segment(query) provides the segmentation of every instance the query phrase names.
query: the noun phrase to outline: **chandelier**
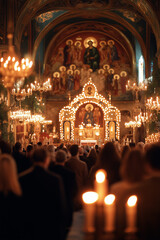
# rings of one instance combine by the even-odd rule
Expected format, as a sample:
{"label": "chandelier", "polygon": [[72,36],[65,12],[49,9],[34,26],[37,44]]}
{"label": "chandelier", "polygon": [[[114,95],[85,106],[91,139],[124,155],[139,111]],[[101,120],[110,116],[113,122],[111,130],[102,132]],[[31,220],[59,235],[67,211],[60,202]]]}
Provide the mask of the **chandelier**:
{"label": "chandelier", "polygon": [[17,91],[14,87],[14,89],[12,89],[12,95],[16,97],[17,101],[21,101],[25,99],[26,96],[28,96],[32,95],[32,89],[30,88],[26,89],[28,90],[24,89],[20,90],[20,88],[17,88]]}
{"label": "chandelier", "polygon": [[130,128],[131,126],[131,128],[140,127],[142,123],[140,122],[142,121],[129,121],[131,122],[126,122],[125,125],[126,128]]}
{"label": "chandelier", "polygon": [[152,110],[160,110],[160,100],[158,96],[157,96],[155,101],[154,99],[154,102],[152,97],[149,99],[147,99],[146,106],[147,109]]}
{"label": "chandelier", "polygon": [[154,133],[150,135],[146,138],[145,139],[145,143],[150,143],[159,142],[160,140],[160,132],[156,133]]}
{"label": "chandelier", "polygon": [[16,78],[19,78],[26,77],[31,74],[32,70],[33,62],[31,61],[27,58],[26,59],[24,58],[20,61],[16,54],[14,50],[14,46],[12,45],[13,35],[14,34],[8,34],[8,44],[9,42],[8,48],[8,52],[6,57],[0,59],[0,72],[4,78],[3,79],[3,83],[6,88],[11,88],[13,85]]}
{"label": "chandelier", "polygon": [[31,83],[31,87],[32,91],[38,91],[43,92],[50,91],[52,88],[52,86],[50,82],[50,78],[47,78],[49,79],[42,84],[38,83],[40,82],[34,81],[34,85],[33,83]]}
{"label": "chandelier", "polygon": [[42,122],[45,118],[40,114],[35,114],[31,116],[27,119],[26,120],[26,121],[31,123]]}
{"label": "chandelier", "polygon": [[42,114],[35,114],[31,116],[27,119],[26,118],[26,122],[33,123],[38,123],[46,125],[52,124],[52,121],[50,120],[45,120],[45,117],[42,116]]}
{"label": "chandelier", "polygon": [[148,113],[142,113],[142,112],[137,116],[135,116],[135,120],[128,122],[125,123],[125,127],[127,128],[131,128],[129,127],[133,128],[137,127],[141,127],[142,123],[144,123],[148,121],[149,120]]}
{"label": "chandelier", "polygon": [[126,91],[130,91],[134,92],[136,97],[136,101],[138,101],[138,92],[143,91],[147,91],[147,85],[145,83],[141,83],[138,85],[135,83],[134,82],[132,86],[130,83],[130,80],[128,80],[128,82],[126,86]]}
{"label": "chandelier", "polygon": [[128,91],[132,91],[130,90],[135,91],[146,91],[147,89],[147,85],[144,84],[146,83],[141,83],[138,85],[135,83],[134,82],[132,86],[130,83],[130,80],[128,80],[128,82],[126,86],[126,90]]}
{"label": "chandelier", "polygon": [[23,121],[30,118],[31,116],[31,111],[29,110],[30,111],[26,111],[22,109],[23,110],[11,111],[10,114],[10,118],[13,120],[19,120]]}

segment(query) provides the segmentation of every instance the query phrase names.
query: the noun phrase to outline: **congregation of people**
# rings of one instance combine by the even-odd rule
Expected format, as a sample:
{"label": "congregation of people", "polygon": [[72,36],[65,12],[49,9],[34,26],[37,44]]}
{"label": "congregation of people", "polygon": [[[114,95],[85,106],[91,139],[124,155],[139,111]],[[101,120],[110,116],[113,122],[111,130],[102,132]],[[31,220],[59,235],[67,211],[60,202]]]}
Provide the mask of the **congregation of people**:
{"label": "congregation of people", "polygon": [[160,239],[160,230],[159,226],[160,210],[160,195],[159,191],[160,185],[160,143],[148,144],[141,143],[122,146],[117,142],[107,142],[101,148],[97,145],[93,147],[89,146],[79,146],[75,144],[62,144],[58,146],[50,145],[42,145],[41,141],[35,145],[30,143],[25,150],[19,141],[12,147],[7,143],[0,139],[0,239],[5,240],[11,239],[22,240],[32,240],[45,239],[64,240],[68,238],[68,235],[73,224],[73,217],[75,213],[83,211],[82,194],[83,192],[94,189],[95,174],[98,169],[106,169],[109,188],[109,193],[113,193],[116,197],[116,216],[115,229],[116,239],[123,240],[126,222],[125,215],[125,205],[129,196],[133,195],[137,195],[138,199],[137,208],[137,237],[141,240],[156,240]]}

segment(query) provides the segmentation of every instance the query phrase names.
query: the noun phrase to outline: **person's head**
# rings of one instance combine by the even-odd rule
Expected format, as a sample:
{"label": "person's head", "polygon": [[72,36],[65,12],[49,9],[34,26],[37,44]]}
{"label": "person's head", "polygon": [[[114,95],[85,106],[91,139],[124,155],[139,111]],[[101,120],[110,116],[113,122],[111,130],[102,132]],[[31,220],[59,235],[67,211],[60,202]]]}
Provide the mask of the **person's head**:
{"label": "person's head", "polygon": [[58,150],[56,153],[56,163],[61,165],[65,165],[64,164],[67,158],[66,152],[62,150]]}
{"label": "person's head", "polygon": [[96,152],[94,148],[92,148],[89,153],[88,157],[92,158],[96,163],[97,157],[97,156]]}
{"label": "person's head", "polygon": [[70,147],[70,149],[69,150],[71,154],[72,157],[74,157],[78,155],[78,145],[74,144]]}
{"label": "person's head", "polygon": [[64,143],[61,143],[59,147],[59,149],[62,149],[64,147]]}
{"label": "person's head", "polygon": [[129,144],[130,148],[133,149],[135,148],[135,144],[136,143],[132,142],[130,143]]}
{"label": "person's head", "polygon": [[7,153],[7,154],[11,154],[11,148],[10,144],[2,140],[0,140],[0,151],[2,154]]}
{"label": "person's head", "polygon": [[130,147],[128,145],[124,145],[126,146],[123,146],[121,153],[121,157],[123,160],[126,155],[126,153],[127,155],[130,150]]}
{"label": "person's head", "polygon": [[136,150],[137,149],[143,152],[144,150],[144,143],[142,142],[138,142],[136,146]]}
{"label": "person's head", "polygon": [[52,161],[55,161],[55,149],[53,145],[48,145],[47,150],[50,157],[51,162]]}
{"label": "person's head", "polygon": [[21,152],[22,150],[22,146],[20,142],[16,142],[14,147],[14,151],[17,152]]}
{"label": "person's head", "polygon": [[43,145],[43,149],[47,151],[48,149],[48,145],[44,144],[46,145]]}
{"label": "person's head", "polygon": [[40,149],[37,149],[34,151],[32,156],[34,165],[40,165],[45,168],[47,168],[50,162],[50,159],[48,154],[46,150],[42,148],[38,148]]}
{"label": "person's head", "polygon": [[70,40],[68,40],[66,44],[69,46],[71,46],[72,45],[72,41]]}
{"label": "person's head", "polygon": [[84,155],[84,149],[81,147],[79,147],[79,155],[82,156]]}
{"label": "person's head", "polygon": [[88,112],[91,112],[91,107],[88,107]]}
{"label": "person's head", "polygon": [[98,150],[99,150],[99,146],[97,145],[95,145],[95,149]]}
{"label": "person's head", "polygon": [[88,41],[88,45],[91,46],[93,45],[93,41],[89,40],[91,41]]}
{"label": "person's head", "polygon": [[151,170],[156,172],[156,171],[160,173],[160,144],[152,144],[151,146],[147,148],[145,155],[145,158],[146,162],[150,169]]}
{"label": "person's head", "polygon": [[22,193],[19,182],[18,183],[18,178],[16,164],[13,158],[8,154],[2,154],[0,157],[0,191],[4,193],[6,195],[10,192],[14,193],[16,195],[20,196]]}
{"label": "person's head", "polygon": [[120,158],[118,154],[115,146],[114,143],[110,142],[107,142],[103,147],[101,150],[100,154],[99,155],[99,161],[97,162],[99,166],[100,167],[106,169],[104,168],[108,168],[107,167],[112,165],[112,167],[115,163],[116,162],[120,162]]}
{"label": "person's head", "polygon": [[122,162],[121,169],[120,167],[120,172],[122,179],[130,183],[135,183],[141,181],[143,179],[145,170],[145,164],[143,154],[138,150],[135,149],[130,151],[126,155],[123,161]]}
{"label": "person's head", "polygon": [[33,145],[29,144],[26,149],[26,155],[27,157],[31,157],[31,156],[33,152],[33,148],[34,150]]}
{"label": "person's head", "polygon": [[43,146],[42,145],[42,142],[38,142],[37,145],[39,147]]}

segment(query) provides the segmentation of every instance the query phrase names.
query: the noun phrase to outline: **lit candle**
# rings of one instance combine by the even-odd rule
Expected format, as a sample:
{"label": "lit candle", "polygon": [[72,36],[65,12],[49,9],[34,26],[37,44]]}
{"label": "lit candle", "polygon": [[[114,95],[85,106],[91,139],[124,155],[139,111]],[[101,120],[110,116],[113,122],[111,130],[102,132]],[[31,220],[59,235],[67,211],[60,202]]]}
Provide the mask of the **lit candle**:
{"label": "lit candle", "polygon": [[129,197],[126,205],[126,221],[127,225],[125,231],[127,233],[135,233],[137,231],[136,224],[137,208],[137,196],[135,195],[133,195]]}
{"label": "lit candle", "polygon": [[103,169],[101,169],[96,172],[95,186],[95,190],[98,194],[99,196],[98,200],[98,204],[102,204],[104,203],[104,199],[105,197],[108,193],[108,182],[106,178],[107,174],[105,170]]}
{"label": "lit candle", "polygon": [[104,209],[105,215],[105,225],[104,230],[107,232],[113,232],[115,229],[115,208],[116,210],[115,205],[115,195],[111,194],[109,194],[109,195],[105,197],[104,201],[105,205]]}
{"label": "lit candle", "polygon": [[87,192],[83,194],[82,197],[84,203],[85,215],[85,226],[84,224],[85,228],[85,232],[94,232],[95,230],[95,214],[96,202],[98,199],[98,194],[95,192]]}

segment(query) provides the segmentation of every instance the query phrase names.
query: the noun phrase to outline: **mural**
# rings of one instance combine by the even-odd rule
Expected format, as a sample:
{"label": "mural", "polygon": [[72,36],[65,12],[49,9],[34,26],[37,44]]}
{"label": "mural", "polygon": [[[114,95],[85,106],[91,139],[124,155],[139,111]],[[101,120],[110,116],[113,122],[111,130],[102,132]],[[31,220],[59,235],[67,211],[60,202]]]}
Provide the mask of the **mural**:
{"label": "mural", "polygon": [[78,128],[82,123],[85,127],[87,124],[91,124],[92,126],[99,125],[101,127],[103,127],[103,121],[104,117],[103,116],[103,112],[101,108],[95,104],[91,103],[93,104],[88,103],[90,104],[84,104],[77,110],[76,115],[75,127]]}
{"label": "mural", "polygon": [[48,58],[45,70],[45,75],[52,78],[52,89],[53,87],[52,95],[56,96],[57,95],[67,94],[67,91],[71,92],[71,95],[75,95],[79,93],[84,85],[88,80],[89,77],[92,77],[92,81],[96,84],[98,91],[106,97],[109,93],[116,98],[117,97],[121,97],[126,94],[126,90],[125,86],[127,82],[131,75],[131,63],[128,54],[123,47],[119,43],[112,39],[104,35],[96,33],[92,35],[86,34],[82,34],[82,36],[77,35],[73,37],[68,39],[63,43],[62,43],[56,48],[54,47]]}

